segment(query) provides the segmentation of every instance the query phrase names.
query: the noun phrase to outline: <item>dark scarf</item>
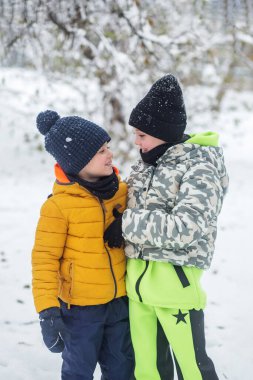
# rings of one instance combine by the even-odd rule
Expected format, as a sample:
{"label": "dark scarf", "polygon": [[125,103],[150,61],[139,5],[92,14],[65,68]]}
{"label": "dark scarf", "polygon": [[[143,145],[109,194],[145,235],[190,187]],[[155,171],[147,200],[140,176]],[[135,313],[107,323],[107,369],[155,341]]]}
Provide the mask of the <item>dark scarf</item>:
{"label": "dark scarf", "polygon": [[182,139],[179,141],[172,143],[165,143],[158,146],[145,153],[142,152],[142,150],[140,150],[140,154],[143,161],[148,164],[154,166],[158,165],[157,164],[157,160],[171,147],[180,143],[182,143],[189,139],[190,137],[191,136],[187,135],[184,134]]}
{"label": "dark scarf", "polygon": [[114,171],[111,175],[103,177],[101,177],[101,179],[96,182],[90,182],[85,180],[81,178],[77,175],[67,175],[68,179],[72,182],[76,182],[80,184],[80,185],[84,187],[93,194],[100,199],[109,199],[113,197],[118,190],[119,188],[119,181],[117,176]]}

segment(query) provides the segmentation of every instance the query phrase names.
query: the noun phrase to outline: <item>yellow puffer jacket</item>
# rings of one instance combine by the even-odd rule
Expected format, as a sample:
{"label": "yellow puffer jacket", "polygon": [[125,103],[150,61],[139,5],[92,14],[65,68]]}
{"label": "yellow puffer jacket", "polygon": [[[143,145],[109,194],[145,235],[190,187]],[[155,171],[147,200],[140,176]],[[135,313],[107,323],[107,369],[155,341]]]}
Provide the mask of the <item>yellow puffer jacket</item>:
{"label": "yellow puffer jacket", "polygon": [[[123,212],[126,206],[127,184],[120,182],[119,189],[113,198],[101,202],[87,190],[76,183],[64,183],[56,181],[53,188],[53,195],[43,204],[36,232],[35,242],[32,254],[33,292],[35,307],[38,312],[50,307],[59,306],[58,297],[66,303],[80,306],[102,304],[106,303],[113,299],[126,295],[125,284],[125,257],[123,249],[111,248],[104,244],[103,237],[104,231],[114,219],[112,212],[113,208],[121,206],[118,211]],[[61,170],[58,166],[58,177]],[[66,178],[62,171],[62,179]]]}

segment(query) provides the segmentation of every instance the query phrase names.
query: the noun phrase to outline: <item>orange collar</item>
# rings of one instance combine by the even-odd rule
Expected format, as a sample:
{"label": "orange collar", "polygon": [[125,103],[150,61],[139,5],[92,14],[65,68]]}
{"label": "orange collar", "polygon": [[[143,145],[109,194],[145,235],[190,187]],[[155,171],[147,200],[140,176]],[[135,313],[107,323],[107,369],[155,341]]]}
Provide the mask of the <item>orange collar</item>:
{"label": "orange collar", "polygon": [[[56,179],[60,182],[63,183],[70,183],[70,181],[66,175],[63,170],[57,162],[54,167]],[[114,171],[117,176],[119,175],[119,170],[115,167],[113,166]]]}
{"label": "orange collar", "polygon": [[63,170],[57,162],[54,167],[56,179],[60,182],[63,183],[69,183],[70,181],[67,177]]}

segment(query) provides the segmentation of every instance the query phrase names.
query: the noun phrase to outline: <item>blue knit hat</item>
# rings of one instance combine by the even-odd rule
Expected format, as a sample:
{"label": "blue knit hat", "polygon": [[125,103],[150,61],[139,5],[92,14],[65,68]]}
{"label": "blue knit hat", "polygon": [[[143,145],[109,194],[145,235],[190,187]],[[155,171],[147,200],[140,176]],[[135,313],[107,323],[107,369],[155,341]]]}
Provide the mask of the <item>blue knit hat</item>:
{"label": "blue knit hat", "polygon": [[41,134],[45,135],[45,148],[56,160],[62,168],[66,174],[77,174],[87,165],[104,143],[110,141],[110,137],[106,131],[92,122],[77,116],[63,117],[61,118],[55,111],[47,110],[38,114],[36,121],[37,127]]}

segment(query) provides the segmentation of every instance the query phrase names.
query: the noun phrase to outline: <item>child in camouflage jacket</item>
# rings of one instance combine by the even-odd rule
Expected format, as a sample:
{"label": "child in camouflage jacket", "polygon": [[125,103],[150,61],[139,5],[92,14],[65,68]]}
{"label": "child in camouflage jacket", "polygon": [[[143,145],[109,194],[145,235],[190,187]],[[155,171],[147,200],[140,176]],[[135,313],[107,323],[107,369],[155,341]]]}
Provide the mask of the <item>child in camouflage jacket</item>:
{"label": "child in camouflage jacket", "polygon": [[135,128],[135,144],[140,147],[141,160],[133,167],[128,182],[129,187],[127,208],[123,215],[123,235],[126,241],[125,252],[128,257],[126,283],[128,296],[130,300],[130,322],[136,362],[135,373],[136,380],[161,380],[157,364],[158,357],[156,348],[157,330],[157,320],[161,324],[172,350],[179,380],[218,380],[213,363],[206,353],[205,347],[204,320],[203,310],[206,303],[206,296],[199,282],[204,270],[209,268],[212,260],[217,230],[217,218],[221,210],[223,199],[228,187],[228,178],[223,157],[222,149],[218,147],[218,133],[207,132],[193,135],[185,135],[186,115],[182,91],[176,78],[172,75],[167,75],[155,83],[147,94],[131,112],[129,124]]}

